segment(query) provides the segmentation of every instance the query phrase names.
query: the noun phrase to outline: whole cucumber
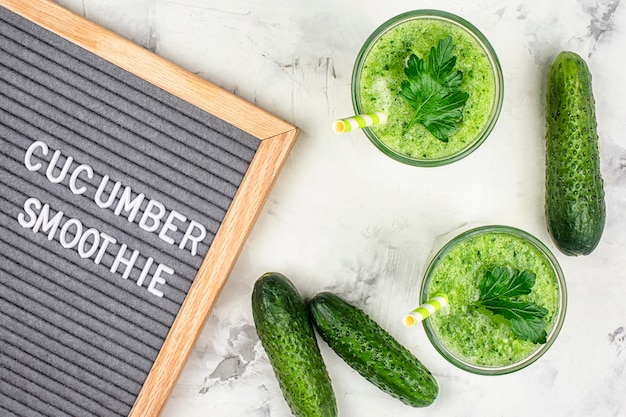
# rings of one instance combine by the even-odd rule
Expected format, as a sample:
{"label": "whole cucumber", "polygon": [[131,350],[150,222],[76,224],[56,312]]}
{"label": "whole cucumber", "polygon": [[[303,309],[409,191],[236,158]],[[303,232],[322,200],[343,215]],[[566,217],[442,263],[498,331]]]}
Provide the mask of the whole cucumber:
{"label": "whole cucumber", "polygon": [[385,392],[407,404],[416,407],[425,407],[433,403],[438,394],[438,385],[433,375],[417,358],[360,309],[350,304],[338,296],[328,292],[322,292],[310,299],[308,305],[313,322],[320,335],[335,352],[349,365],[369,381]]}
{"label": "whole cucumber", "polygon": [[257,333],[268,356],[284,397],[295,417],[336,417],[337,413],[336,401],[328,372],[321,356],[312,325],[308,317],[305,303],[292,283],[284,275],[277,273],[266,273],[256,281],[252,295],[252,311]]}
{"label": "whole cucumber", "polygon": [[576,53],[565,51],[558,54],[550,66],[547,81],[546,126],[546,192],[545,208],[548,231],[559,250],[570,256],[587,255],[595,249],[601,238],[604,228],[606,212],[603,183],[600,168],[599,143],[595,110],[590,71],[585,61]]}

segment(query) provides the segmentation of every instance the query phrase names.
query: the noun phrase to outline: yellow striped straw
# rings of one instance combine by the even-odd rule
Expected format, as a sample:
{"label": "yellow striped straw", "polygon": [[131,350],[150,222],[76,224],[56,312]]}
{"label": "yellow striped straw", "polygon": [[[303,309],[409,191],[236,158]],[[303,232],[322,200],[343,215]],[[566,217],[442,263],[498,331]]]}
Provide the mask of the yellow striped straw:
{"label": "yellow striped straw", "polygon": [[439,309],[448,305],[448,297],[444,294],[439,293],[434,295],[433,297],[412,311],[403,318],[403,323],[405,327],[409,328],[415,326],[417,323],[422,321],[432,314],[439,310]]}
{"label": "yellow striped straw", "polygon": [[372,113],[368,113],[354,116],[338,120],[333,123],[333,130],[337,133],[343,133],[348,132],[354,129],[359,129],[364,127],[386,122],[387,118],[386,114],[379,112]]}

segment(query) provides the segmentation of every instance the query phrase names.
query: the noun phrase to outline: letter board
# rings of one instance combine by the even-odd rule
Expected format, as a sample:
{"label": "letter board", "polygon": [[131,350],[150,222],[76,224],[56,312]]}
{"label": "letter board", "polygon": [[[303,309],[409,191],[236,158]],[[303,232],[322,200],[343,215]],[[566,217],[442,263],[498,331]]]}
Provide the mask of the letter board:
{"label": "letter board", "polygon": [[157,415],[161,410],[263,204],[297,136],[298,129],[140,47],[46,0],[0,0],[0,416],[95,416],[104,417]]}

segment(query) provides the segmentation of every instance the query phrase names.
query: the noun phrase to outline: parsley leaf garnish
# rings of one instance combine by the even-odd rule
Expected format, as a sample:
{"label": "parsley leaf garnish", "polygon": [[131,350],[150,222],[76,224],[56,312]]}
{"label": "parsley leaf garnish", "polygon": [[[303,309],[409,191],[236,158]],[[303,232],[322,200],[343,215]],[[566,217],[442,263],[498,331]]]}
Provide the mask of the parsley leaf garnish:
{"label": "parsley leaf garnish", "polygon": [[530,293],[536,281],[536,275],[529,271],[522,271],[505,267],[499,266],[485,272],[478,286],[480,296],[476,306],[485,308],[495,314],[500,315],[510,322],[512,331],[517,338],[540,344],[546,343],[547,335],[545,328],[547,323],[542,319],[548,314],[548,310],[535,303],[521,300],[517,297]]}
{"label": "parsley leaf garnish", "polygon": [[450,36],[440,40],[436,47],[432,47],[427,62],[415,55],[411,54],[404,69],[407,79],[402,80],[400,94],[416,111],[406,130],[416,123],[420,123],[438,139],[447,143],[450,135],[456,131],[458,122],[462,120],[462,110],[469,96],[466,92],[461,91],[462,72],[454,69],[456,58],[453,54],[453,43]]}

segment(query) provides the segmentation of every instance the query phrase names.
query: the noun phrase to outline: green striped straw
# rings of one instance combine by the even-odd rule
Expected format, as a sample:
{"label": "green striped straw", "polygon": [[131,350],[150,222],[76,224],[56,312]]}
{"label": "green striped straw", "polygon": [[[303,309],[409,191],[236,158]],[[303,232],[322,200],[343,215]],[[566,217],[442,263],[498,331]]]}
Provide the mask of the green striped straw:
{"label": "green striped straw", "polygon": [[433,297],[412,311],[403,318],[403,324],[408,328],[415,326],[419,322],[423,321],[425,319],[429,316],[448,304],[448,297],[444,294],[440,293],[433,296]]}
{"label": "green striped straw", "polygon": [[387,118],[386,114],[379,112],[372,113],[368,113],[354,116],[338,120],[333,123],[333,130],[337,133],[343,133],[348,132],[354,129],[358,129],[377,124],[386,122]]}

